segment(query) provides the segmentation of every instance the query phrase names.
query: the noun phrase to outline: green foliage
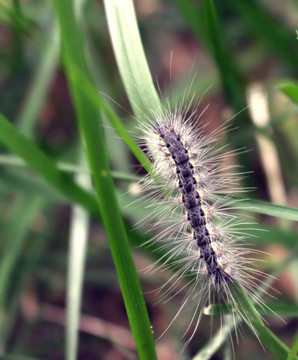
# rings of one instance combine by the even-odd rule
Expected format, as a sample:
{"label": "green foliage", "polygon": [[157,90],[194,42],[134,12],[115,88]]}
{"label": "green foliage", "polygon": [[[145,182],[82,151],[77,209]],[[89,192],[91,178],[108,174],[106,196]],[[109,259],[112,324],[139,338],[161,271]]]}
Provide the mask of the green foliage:
{"label": "green foliage", "polygon": [[[153,73],[160,75],[161,88],[165,88],[171,100],[184,94],[185,74],[189,74],[194,50],[199,45],[198,74],[195,86],[199,97],[211,80],[216,84],[206,96],[212,110],[216,108],[221,94],[232,111],[237,129],[228,136],[229,146],[251,148],[253,152],[240,154],[237,160],[244,170],[256,170],[245,177],[260,189],[252,194],[253,199],[243,202],[247,212],[260,224],[250,232],[254,246],[275,249],[277,256],[269,258],[269,266],[275,274],[297,260],[296,236],[297,206],[297,161],[298,157],[296,116],[298,99],[297,75],[298,47],[291,15],[296,5],[287,0],[279,9],[282,16],[275,18],[273,4],[259,1],[221,1],[203,0],[200,7],[192,0],[156,1],[146,7],[139,1],[136,16],[132,0],[106,0],[103,7],[90,1],[55,0],[55,13],[52,2],[17,1],[0,3],[0,23],[9,36],[1,37],[7,39],[0,51],[0,79],[1,97],[0,134],[1,152],[0,159],[1,253],[0,276],[0,356],[9,359],[29,359],[61,357],[64,351],[67,359],[84,358],[84,348],[95,348],[95,358],[109,350],[119,352],[124,359],[135,356],[134,346],[124,345],[110,333],[93,333],[97,338],[93,342],[82,333],[79,337],[81,307],[96,320],[107,319],[108,324],[118,321],[116,299],[118,286],[117,275],[139,359],[155,359],[156,355],[151,328],[142,292],[155,287],[169,280],[172,274],[160,274],[152,280],[141,276],[141,290],[128,241],[135,247],[145,243],[150,237],[142,227],[135,229],[130,225],[148,215],[148,209],[143,207],[129,191],[143,178],[136,170],[135,158],[147,172],[151,172],[150,163],[129,132],[137,127],[137,119],[160,107],[164,99],[160,99],[152,80],[147,60]],[[256,341],[251,358],[296,359],[298,341],[279,334],[273,325],[270,329],[264,325],[259,313],[276,317],[262,308],[255,307],[243,290],[235,287],[235,295],[257,330],[260,341],[270,355],[266,355]],[[272,204],[255,140],[260,133],[270,139],[277,152],[277,162],[282,172],[281,185],[287,192],[288,204]],[[251,82],[259,81],[255,74],[261,74],[268,89],[271,121],[260,130],[253,125],[247,107],[246,93]],[[228,339],[235,325],[233,321],[209,339],[209,332],[200,328],[200,337],[191,343],[190,351],[196,360],[210,359]],[[42,318],[44,303],[61,304],[65,287],[67,294],[66,340],[60,327],[59,339],[42,337],[44,326],[48,331],[49,321],[64,324],[64,320]],[[156,311],[151,305],[157,300],[145,293],[156,335],[161,332],[155,315],[161,319],[163,328],[170,322],[164,314],[177,312],[175,296]],[[276,303],[264,298],[266,305],[281,316],[298,317],[294,295],[290,292]],[[141,268],[147,262],[160,258],[166,251],[158,253],[155,244],[133,252]],[[125,91],[136,118],[127,121],[120,108],[127,106],[111,49],[111,41]],[[169,336],[170,341],[180,347],[183,326],[178,320]],[[69,223],[62,220],[66,210],[73,225],[83,222],[84,235],[78,232],[68,236]],[[166,60],[174,47],[171,84],[162,81],[167,77]],[[207,115],[210,124],[219,125],[223,110]],[[103,93],[110,95],[122,104],[116,111]],[[105,229],[116,270],[114,271],[103,233]],[[215,313],[231,311],[215,305],[209,310]],[[78,179],[81,175],[90,181],[87,189]],[[289,272],[287,281],[297,285],[297,279]],[[242,351],[241,344],[235,346],[236,358]],[[64,83],[64,76],[69,84],[69,96]],[[125,314],[117,326],[125,324]],[[285,93],[281,102],[276,94]],[[61,52],[63,68],[58,63]],[[284,343],[293,344],[291,351]],[[67,237],[71,243],[69,247],[65,245]],[[142,37],[138,32],[137,17]],[[115,131],[120,140],[115,142]],[[69,267],[66,281],[66,263]],[[292,254],[282,257],[283,252]]]}

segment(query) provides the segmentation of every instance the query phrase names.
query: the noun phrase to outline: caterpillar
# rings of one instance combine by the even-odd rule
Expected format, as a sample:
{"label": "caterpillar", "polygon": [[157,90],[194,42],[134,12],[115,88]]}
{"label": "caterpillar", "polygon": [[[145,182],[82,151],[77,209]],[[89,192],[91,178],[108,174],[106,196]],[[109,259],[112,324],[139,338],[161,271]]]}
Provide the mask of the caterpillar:
{"label": "caterpillar", "polygon": [[[238,215],[242,207],[234,196],[248,189],[241,189],[238,184],[243,174],[237,172],[237,166],[227,161],[237,154],[238,150],[227,150],[227,145],[219,146],[220,139],[230,126],[225,124],[207,135],[205,125],[198,125],[197,104],[191,104],[187,106],[180,105],[173,111],[169,104],[161,110],[151,111],[150,115],[146,116],[146,121],[139,121],[141,134],[138,140],[151,161],[154,175],[149,174],[140,182],[143,194],[139,200],[150,213],[142,222],[150,224],[150,230],[156,233],[147,244],[156,243],[163,253],[158,261],[147,269],[151,271],[157,271],[164,267],[175,268],[175,273],[159,290],[163,299],[168,302],[174,295],[185,291],[180,307],[168,328],[188,305],[194,307],[193,315],[184,335],[191,332],[186,344],[190,342],[198,328],[205,309],[212,304],[224,303],[232,305],[232,315],[235,319],[235,324],[240,320],[244,321],[253,331],[258,336],[244,308],[231,289],[231,284],[239,284],[245,288],[253,302],[266,306],[259,295],[263,291],[257,282],[267,275],[253,267],[254,255],[259,251],[251,249],[246,243],[248,238],[244,228],[250,223]],[[190,278],[189,285],[181,287],[179,284],[182,277]],[[226,317],[221,316],[221,325]],[[190,110],[193,105],[194,110]]]}

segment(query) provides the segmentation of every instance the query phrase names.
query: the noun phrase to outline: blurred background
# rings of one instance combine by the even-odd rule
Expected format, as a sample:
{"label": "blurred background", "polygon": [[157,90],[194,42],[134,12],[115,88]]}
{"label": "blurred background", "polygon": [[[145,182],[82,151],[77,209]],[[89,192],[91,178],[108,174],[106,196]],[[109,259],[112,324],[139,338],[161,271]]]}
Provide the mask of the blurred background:
{"label": "blurred background", "polygon": [[[188,1],[135,0],[135,4],[140,31],[151,73],[160,88],[162,98],[168,95],[173,103],[181,98],[193,79],[192,89],[199,98],[204,94],[200,107],[206,110],[200,121],[209,121],[212,129],[232,117],[236,129],[226,136],[232,148],[244,147],[251,150],[236,158],[243,170],[252,172],[244,179],[244,185],[255,188],[248,197],[298,208],[298,107],[281,89],[283,82],[298,80],[298,6],[295,0],[273,0],[215,1],[221,40],[214,46],[205,36],[200,18],[201,1]],[[97,221],[68,202],[0,144],[0,312],[0,359],[64,359],[67,271],[70,237],[87,238],[85,257],[86,267],[83,283],[78,359],[136,359],[134,347],[114,267],[103,228]],[[91,189],[87,166],[83,156],[71,99],[61,61],[60,39],[51,0],[0,0],[0,111],[28,137],[85,187]],[[129,129],[132,112],[114,59],[102,2],[93,0],[75,1],[83,30],[90,68],[99,90]],[[298,301],[297,223],[284,219],[257,214],[255,218],[261,231],[253,241],[258,248],[271,255],[264,255],[265,263],[262,270],[271,273],[281,266],[285,266],[274,283],[276,301],[294,304]],[[198,333],[183,355],[179,354],[185,340],[182,336],[190,318],[179,318],[157,344],[159,360],[190,359],[210,339],[210,318],[204,317]],[[180,298],[176,297],[163,305],[153,290],[168,280],[170,273],[147,275],[140,270],[140,279],[156,338],[164,331],[179,307]],[[145,173],[107,121],[105,131],[113,170],[127,174]],[[146,214],[146,210],[136,206],[126,207],[137,190],[133,182],[116,180],[121,208],[128,224],[133,224]],[[243,335],[235,345],[235,359],[270,359],[250,332],[243,328]],[[285,318],[286,324],[275,316],[266,318],[272,331],[291,348],[298,322],[291,312]],[[138,230],[129,234],[137,268],[141,270],[152,263],[154,256],[148,249],[135,246],[149,239],[150,235]],[[231,349],[229,340],[212,359],[223,359]]]}

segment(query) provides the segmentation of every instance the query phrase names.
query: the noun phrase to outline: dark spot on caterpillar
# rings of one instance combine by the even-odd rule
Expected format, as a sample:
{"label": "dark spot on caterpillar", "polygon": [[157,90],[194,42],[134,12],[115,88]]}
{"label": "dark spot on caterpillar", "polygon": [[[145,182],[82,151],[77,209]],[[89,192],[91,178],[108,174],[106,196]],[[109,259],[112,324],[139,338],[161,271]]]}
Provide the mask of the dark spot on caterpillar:
{"label": "dark spot on caterpillar", "polygon": [[176,157],[177,159],[176,164],[179,166],[181,166],[187,163],[188,161],[188,156],[177,155]]}
{"label": "dark spot on caterpillar", "polygon": [[183,192],[184,194],[188,194],[194,190],[193,188],[193,184],[191,183],[187,183],[189,184],[183,184],[182,189],[183,187]]}
{"label": "dark spot on caterpillar", "polygon": [[209,257],[205,258],[205,260],[208,266],[209,265],[210,265],[212,261],[212,259],[209,255]]}
{"label": "dark spot on caterpillar", "polygon": [[182,175],[184,179],[191,178],[189,177],[193,178],[193,172],[190,168],[190,167],[186,165],[187,166],[180,166],[179,168],[179,172],[181,172],[181,176]]}
{"label": "dark spot on caterpillar", "polygon": [[203,225],[205,226],[206,225],[206,221],[205,218],[201,217],[197,214],[192,214],[191,211],[192,209],[189,210],[190,219],[190,223],[193,228],[199,227]]}

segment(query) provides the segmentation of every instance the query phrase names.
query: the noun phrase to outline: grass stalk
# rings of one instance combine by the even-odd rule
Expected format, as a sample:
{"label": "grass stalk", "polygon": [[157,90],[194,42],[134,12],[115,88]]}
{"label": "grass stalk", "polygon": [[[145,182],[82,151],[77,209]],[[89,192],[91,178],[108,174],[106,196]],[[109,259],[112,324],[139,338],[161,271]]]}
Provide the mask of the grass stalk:
{"label": "grass stalk", "polygon": [[[156,360],[156,353],[148,315],[129,246],[122,218],[118,206],[111,174],[101,120],[98,109],[92,105],[73,75],[73,63],[86,78],[90,79],[86,64],[82,35],[79,27],[75,20],[72,0],[63,1],[57,0],[55,4],[60,26],[63,46],[64,62],[69,84],[75,107],[82,139],[86,146],[86,152],[93,178],[98,205],[101,211],[103,222],[108,238],[116,269],[128,317],[140,359]],[[96,94],[95,85],[92,90]]]}

